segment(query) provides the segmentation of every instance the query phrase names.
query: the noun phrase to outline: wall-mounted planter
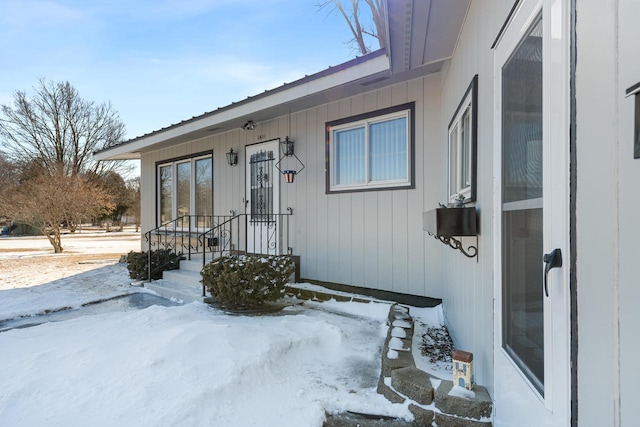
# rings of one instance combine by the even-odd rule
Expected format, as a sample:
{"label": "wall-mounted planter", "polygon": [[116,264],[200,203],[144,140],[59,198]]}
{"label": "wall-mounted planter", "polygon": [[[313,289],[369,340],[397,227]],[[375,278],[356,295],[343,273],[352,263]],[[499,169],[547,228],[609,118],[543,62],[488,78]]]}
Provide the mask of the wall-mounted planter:
{"label": "wall-mounted planter", "polygon": [[[475,207],[468,207],[450,208],[442,207],[428,211],[423,212],[423,229],[430,235],[451,247],[460,251],[466,256],[471,258],[477,256],[477,215]],[[476,246],[469,246],[466,251],[462,246],[462,242],[453,236],[459,237],[464,236],[476,236]]]}
{"label": "wall-mounted planter", "polygon": [[476,211],[475,207],[462,207],[460,208],[439,208],[432,210],[423,212],[423,229],[432,235],[449,237],[454,236],[477,236],[477,224]]}

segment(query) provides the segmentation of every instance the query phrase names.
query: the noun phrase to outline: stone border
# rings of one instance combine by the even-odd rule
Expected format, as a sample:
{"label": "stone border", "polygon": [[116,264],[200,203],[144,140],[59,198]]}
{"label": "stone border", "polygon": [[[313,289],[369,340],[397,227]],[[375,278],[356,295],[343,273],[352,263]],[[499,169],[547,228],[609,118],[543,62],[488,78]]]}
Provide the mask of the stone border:
{"label": "stone border", "polygon": [[[377,387],[377,391],[393,403],[404,403],[409,400],[408,408],[414,416],[414,422],[409,422],[401,420],[381,419],[374,415],[366,416],[359,414],[348,413],[327,416],[324,427],[372,427],[384,425],[395,426],[430,426],[435,424],[439,427],[492,427],[491,421],[485,421],[492,416],[492,400],[484,387],[475,384],[473,391],[475,398],[467,398],[449,393],[453,387],[453,382],[436,378],[441,383],[435,390],[429,374],[416,368],[412,352],[412,345],[414,329],[414,322],[408,307],[396,303],[391,305],[387,322],[389,326],[381,354],[381,371]],[[371,303],[377,300],[345,295],[341,295],[320,291],[287,286],[287,295],[307,300],[324,301],[334,300],[342,302],[354,302]]]}

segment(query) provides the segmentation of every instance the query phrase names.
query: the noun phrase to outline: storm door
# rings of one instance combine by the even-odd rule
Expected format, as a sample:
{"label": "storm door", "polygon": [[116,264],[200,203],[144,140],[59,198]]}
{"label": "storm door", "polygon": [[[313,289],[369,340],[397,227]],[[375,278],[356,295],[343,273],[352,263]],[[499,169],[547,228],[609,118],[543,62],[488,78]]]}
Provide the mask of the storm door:
{"label": "storm door", "polygon": [[496,144],[494,153],[496,200],[494,216],[495,249],[495,379],[495,425],[541,426],[565,426],[570,422],[569,303],[568,254],[568,170],[569,129],[568,122],[568,77],[567,18],[568,3],[557,0],[536,1],[523,0],[496,48],[495,61]]}
{"label": "storm door", "polygon": [[247,225],[247,252],[263,254],[278,254],[280,243],[279,217],[277,215],[280,211],[280,196],[279,191],[280,177],[275,165],[279,158],[279,139],[246,147],[246,187]]}

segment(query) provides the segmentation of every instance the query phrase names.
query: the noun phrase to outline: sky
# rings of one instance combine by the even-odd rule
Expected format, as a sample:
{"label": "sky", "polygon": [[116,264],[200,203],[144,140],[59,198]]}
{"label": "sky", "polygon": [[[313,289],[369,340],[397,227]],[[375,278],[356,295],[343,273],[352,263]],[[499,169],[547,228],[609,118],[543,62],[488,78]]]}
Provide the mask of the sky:
{"label": "sky", "polygon": [[352,37],[343,18],[327,9],[318,11],[314,0],[0,0],[0,104],[9,105],[16,90],[25,91],[29,94],[40,79],[70,82],[84,99],[98,103],[110,102],[126,126],[128,140],[246,98],[354,58],[357,52],[347,43]]}

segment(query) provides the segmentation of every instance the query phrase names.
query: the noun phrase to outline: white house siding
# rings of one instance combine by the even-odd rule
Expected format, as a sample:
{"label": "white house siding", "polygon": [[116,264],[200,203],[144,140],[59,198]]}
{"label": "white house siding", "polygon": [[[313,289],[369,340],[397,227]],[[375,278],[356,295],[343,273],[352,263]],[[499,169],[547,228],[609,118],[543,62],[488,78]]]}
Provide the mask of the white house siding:
{"label": "white house siding", "polygon": [[634,115],[634,98],[623,98],[622,94],[624,90],[640,81],[640,55],[638,55],[638,42],[640,35],[638,24],[640,17],[640,1],[623,0],[619,6],[619,53],[620,63],[619,70],[618,105],[619,117],[618,132],[621,143],[619,151],[620,166],[619,193],[621,231],[620,236],[620,289],[619,293],[620,309],[620,365],[621,425],[626,426],[636,424],[638,419],[636,410],[640,393],[637,388],[640,383],[640,373],[637,368],[640,355],[640,341],[637,327],[640,323],[640,278],[638,264],[640,253],[640,233],[638,185],[640,181],[640,159],[632,159]]}
{"label": "white house siding", "polygon": [[640,181],[640,159],[633,159],[633,128],[634,98],[625,98],[625,90],[640,81],[640,57],[638,53],[640,2],[631,0],[578,0],[577,5],[577,66],[576,70],[577,132],[577,278],[578,314],[578,420],[581,425],[637,426],[638,384],[640,380],[637,364],[640,353],[640,340],[638,336],[640,292],[638,269],[640,230],[638,226],[639,199],[637,186]]}
{"label": "white house siding", "polygon": [[[281,184],[281,209],[293,208],[291,243],[294,253],[301,256],[301,276],[308,279],[439,298],[441,294],[441,248],[430,241],[422,230],[422,212],[435,206],[442,200],[445,176],[442,160],[446,146],[441,139],[440,93],[441,85],[440,74],[405,82],[307,110],[291,113],[291,120],[286,116],[259,123],[254,131],[235,130],[146,154],[142,156],[143,191],[145,195],[143,206],[143,230],[155,227],[155,164],[159,161],[209,150],[214,151],[214,214],[228,214],[230,210],[244,213],[244,146],[258,142],[258,134],[264,141],[289,135],[295,142],[296,154],[307,166],[292,184]],[[330,121],[415,101],[415,163],[416,189],[325,194],[325,122]],[[240,153],[238,167],[229,167],[224,154],[231,148]]]}
{"label": "white house siding", "polygon": [[[459,252],[448,248],[433,239],[428,243],[442,254],[442,295],[446,318],[456,347],[474,353],[474,367],[476,382],[485,386],[493,394],[493,212],[493,148],[494,138],[493,53],[491,46],[513,5],[513,0],[472,1],[453,57],[444,73],[442,91],[442,122],[439,132],[439,138],[442,149],[441,163],[447,165],[447,126],[474,75],[478,74],[478,135],[477,158],[477,200],[475,204],[479,217],[478,258],[469,259]],[[444,202],[447,196],[446,181],[439,190],[439,200]],[[475,244],[475,239],[464,238],[465,245]]]}

